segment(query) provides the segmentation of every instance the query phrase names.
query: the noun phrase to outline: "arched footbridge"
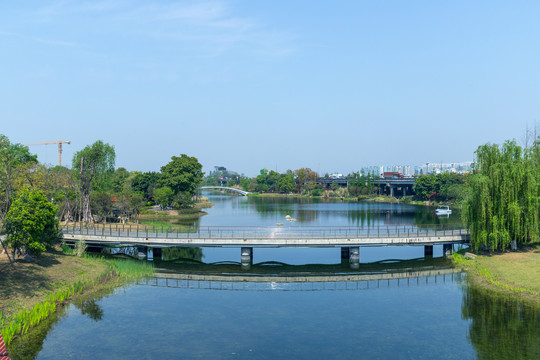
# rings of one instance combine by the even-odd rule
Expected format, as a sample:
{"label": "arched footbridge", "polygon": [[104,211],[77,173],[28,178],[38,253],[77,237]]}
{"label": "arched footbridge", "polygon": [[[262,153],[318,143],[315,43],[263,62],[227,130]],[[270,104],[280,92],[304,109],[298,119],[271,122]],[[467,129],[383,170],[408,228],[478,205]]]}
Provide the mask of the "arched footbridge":
{"label": "arched footbridge", "polygon": [[210,190],[225,191],[229,191],[234,192],[240,194],[244,196],[246,196],[251,193],[246,191],[245,191],[235,188],[220,186],[203,186],[198,189],[203,190]]}

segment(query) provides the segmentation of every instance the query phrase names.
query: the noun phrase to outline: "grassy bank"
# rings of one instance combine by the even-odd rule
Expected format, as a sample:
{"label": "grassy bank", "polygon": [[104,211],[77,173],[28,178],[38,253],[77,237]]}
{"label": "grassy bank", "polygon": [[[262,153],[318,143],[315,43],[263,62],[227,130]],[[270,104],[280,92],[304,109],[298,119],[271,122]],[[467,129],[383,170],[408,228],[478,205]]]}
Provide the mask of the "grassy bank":
{"label": "grassy bank", "polygon": [[519,295],[540,303],[540,244],[536,244],[516,251],[495,253],[477,253],[475,259],[467,259],[464,255],[465,250],[454,254],[454,260],[457,265],[467,270],[473,281],[485,287]]}
{"label": "grassy bank", "polygon": [[53,251],[43,254],[32,263],[16,262],[13,267],[7,263],[4,258],[0,259],[0,266],[2,273],[0,280],[0,330],[5,341],[8,345],[15,336],[25,334],[28,330],[41,322],[61,307],[85,293],[87,294],[99,287],[112,282],[124,283],[126,280],[153,275],[153,265],[146,262],[141,262],[133,260],[111,259],[88,255],[78,257],[57,251]]}

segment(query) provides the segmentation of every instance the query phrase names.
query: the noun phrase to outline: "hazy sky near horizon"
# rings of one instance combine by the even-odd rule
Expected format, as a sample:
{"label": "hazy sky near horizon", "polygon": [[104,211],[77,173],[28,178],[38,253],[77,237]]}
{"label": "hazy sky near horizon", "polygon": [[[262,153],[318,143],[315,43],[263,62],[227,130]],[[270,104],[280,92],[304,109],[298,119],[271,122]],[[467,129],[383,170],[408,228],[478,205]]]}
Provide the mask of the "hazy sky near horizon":
{"label": "hazy sky near horizon", "polygon": [[[217,164],[253,177],[262,168],[283,171],[307,166],[322,173],[355,171],[365,166],[471,161],[479,144],[522,138],[525,128],[540,120],[540,2],[534,1],[249,1],[67,0],[55,1],[1,1],[0,6],[0,131],[14,142],[26,143],[69,139],[73,144],[64,146],[63,163],[70,165],[73,153],[99,139],[115,146],[117,167],[144,171],[157,170],[174,156],[184,153],[198,158],[208,172]],[[42,162],[57,163],[56,145],[30,147]]]}

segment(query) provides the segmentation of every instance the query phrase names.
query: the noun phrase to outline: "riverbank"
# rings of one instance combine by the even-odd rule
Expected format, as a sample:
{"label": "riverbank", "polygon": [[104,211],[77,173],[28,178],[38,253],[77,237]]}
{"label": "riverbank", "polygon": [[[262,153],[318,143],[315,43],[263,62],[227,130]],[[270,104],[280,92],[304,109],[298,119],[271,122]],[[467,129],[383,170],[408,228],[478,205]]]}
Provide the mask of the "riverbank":
{"label": "riverbank", "polygon": [[11,266],[6,255],[0,255],[0,270],[2,274],[0,278],[0,330],[8,346],[14,336],[26,333],[28,329],[37,325],[48,317],[59,308],[83,294],[87,295],[106,286],[117,286],[127,279],[150,275],[154,272],[152,264],[130,260],[109,259],[85,255],[81,257],[65,254],[58,249],[54,249],[43,254],[30,262],[17,261]]}
{"label": "riverbank", "polygon": [[480,252],[473,255],[474,259],[468,258],[471,256],[465,256],[465,250],[452,254],[456,265],[467,271],[472,281],[483,287],[490,288],[499,291],[515,294],[532,301],[540,303],[540,243],[522,248],[517,251],[509,251],[493,253],[484,253]]}
{"label": "riverbank", "polygon": [[395,203],[399,203],[399,199],[397,198],[385,195],[363,196],[353,197],[349,196],[345,196],[337,192],[329,190],[327,191],[320,194],[322,195],[301,194],[289,193],[290,194],[272,193],[251,193],[246,196],[253,197],[267,197],[290,198],[302,198],[315,199],[332,200],[355,201],[369,201],[380,202]]}
{"label": "riverbank", "polygon": [[[208,214],[202,210],[214,206],[207,198],[202,197],[192,207],[184,209],[165,210],[153,209],[147,209],[142,211],[139,218],[139,225],[154,226],[169,226],[172,224],[183,225],[190,224],[195,221],[196,221],[201,217]],[[130,224],[136,229],[137,224]]]}

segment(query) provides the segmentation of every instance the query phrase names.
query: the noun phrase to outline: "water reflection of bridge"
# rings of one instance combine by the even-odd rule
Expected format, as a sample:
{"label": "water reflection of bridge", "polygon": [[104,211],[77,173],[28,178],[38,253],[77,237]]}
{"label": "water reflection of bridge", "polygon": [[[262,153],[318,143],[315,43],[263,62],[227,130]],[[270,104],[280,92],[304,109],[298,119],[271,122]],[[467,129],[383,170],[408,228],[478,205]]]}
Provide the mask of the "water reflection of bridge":
{"label": "water reflection of bridge", "polygon": [[155,286],[188,289],[197,289],[243,291],[327,291],[350,290],[363,290],[384,288],[421,286],[447,282],[461,276],[461,270],[453,268],[444,269],[412,271],[396,273],[370,274],[323,275],[269,276],[251,276],[172,273],[158,273],[152,278],[140,281],[137,283]]}
{"label": "water reflection of bridge", "polygon": [[449,260],[444,258],[430,259],[419,258],[411,260],[395,260],[361,264],[359,270],[351,270],[347,264],[320,264],[290,265],[272,262],[256,264],[248,271],[240,271],[240,263],[220,263],[208,264],[195,262],[191,263],[178,263],[174,260],[157,262],[156,267],[157,272],[153,278],[142,280],[138,283],[154,286],[190,289],[234,290],[251,291],[293,291],[358,290],[388,287],[420,286],[454,281],[455,277],[461,277],[461,270],[454,268]]}

